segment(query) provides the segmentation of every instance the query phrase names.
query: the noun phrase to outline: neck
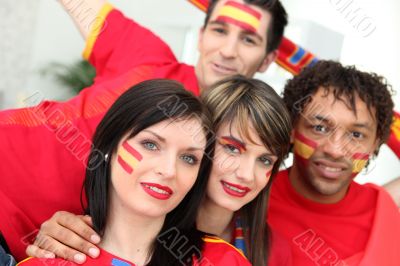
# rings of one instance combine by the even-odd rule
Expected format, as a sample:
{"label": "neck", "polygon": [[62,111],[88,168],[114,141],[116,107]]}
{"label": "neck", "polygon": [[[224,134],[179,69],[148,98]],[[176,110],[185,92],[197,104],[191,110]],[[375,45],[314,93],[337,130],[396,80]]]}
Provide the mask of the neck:
{"label": "neck", "polygon": [[231,235],[232,229],[230,225],[234,214],[234,212],[223,207],[219,206],[213,202],[207,197],[205,198],[200,206],[197,218],[197,228],[202,231],[216,235],[221,238],[228,242],[232,241],[231,240]]}
{"label": "neck", "polygon": [[132,262],[138,266],[147,264],[151,255],[149,252],[165,220],[165,216],[157,218],[151,217],[145,217],[139,214],[131,214],[127,209],[122,210],[114,206],[114,207],[110,209],[103,238],[100,247],[109,252],[115,255]]}

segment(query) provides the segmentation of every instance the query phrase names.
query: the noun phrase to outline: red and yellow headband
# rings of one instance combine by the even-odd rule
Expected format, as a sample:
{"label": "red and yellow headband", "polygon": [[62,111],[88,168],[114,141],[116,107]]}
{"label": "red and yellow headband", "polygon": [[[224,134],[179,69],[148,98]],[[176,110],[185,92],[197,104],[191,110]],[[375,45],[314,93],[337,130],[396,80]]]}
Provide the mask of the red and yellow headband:
{"label": "red and yellow headband", "polygon": [[230,23],[240,27],[248,31],[252,32],[256,32],[260,25],[261,13],[253,9],[246,5],[242,4],[238,2],[231,1],[227,1],[221,8],[218,15],[216,21]]}

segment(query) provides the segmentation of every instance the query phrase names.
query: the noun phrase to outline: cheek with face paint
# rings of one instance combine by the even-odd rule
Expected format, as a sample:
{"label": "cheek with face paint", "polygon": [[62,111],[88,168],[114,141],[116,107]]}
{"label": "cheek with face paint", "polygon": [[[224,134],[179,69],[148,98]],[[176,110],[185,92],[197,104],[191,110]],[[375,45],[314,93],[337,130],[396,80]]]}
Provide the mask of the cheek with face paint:
{"label": "cheek with face paint", "polygon": [[271,175],[272,171],[273,170],[268,171],[266,174],[266,178],[269,179]]}
{"label": "cheek with face paint", "polygon": [[221,22],[233,24],[243,29],[253,33],[257,32],[258,28],[260,27],[261,13],[247,6],[237,2],[231,1],[227,1],[224,6],[220,10],[220,11],[216,20],[217,22]]}
{"label": "cheek with face paint", "polygon": [[297,132],[295,132],[294,141],[294,153],[297,159],[302,161],[305,164],[307,164],[309,159],[313,154],[318,145],[317,143]]}
{"label": "cheek with face paint", "polygon": [[367,163],[369,158],[370,154],[364,153],[355,153],[352,157],[352,176],[354,177],[363,170]]}
{"label": "cheek with face paint", "polygon": [[143,158],[141,154],[135,149],[126,141],[125,140],[118,150],[117,157],[117,161],[122,168],[129,174],[133,174],[132,173],[142,159]]}

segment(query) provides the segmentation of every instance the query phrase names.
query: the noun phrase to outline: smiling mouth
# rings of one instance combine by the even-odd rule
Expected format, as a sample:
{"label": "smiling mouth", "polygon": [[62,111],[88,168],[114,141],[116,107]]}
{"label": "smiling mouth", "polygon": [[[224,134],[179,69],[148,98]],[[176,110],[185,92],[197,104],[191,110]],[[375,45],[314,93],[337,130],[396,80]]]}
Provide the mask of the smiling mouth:
{"label": "smiling mouth", "polygon": [[151,190],[161,194],[169,195],[171,194],[166,191],[161,189],[160,189],[156,187],[145,184],[143,184],[144,186]]}
{"label": "smiling mouth", "polygon": [[248,188],[241,188],[237,186],[235,186],[226,182],[222,181],[221,182],[221,183],[225,192],[230,195],[232,196],[239,197],[243,197],[251,190]]}
{"label": "smiling mouth", "polygon": [[227,67],[219,64],[213,63],[213,66],[214,70],[220,73],[225,74],[231,74],[236,73],[236,70],[233,68]]}

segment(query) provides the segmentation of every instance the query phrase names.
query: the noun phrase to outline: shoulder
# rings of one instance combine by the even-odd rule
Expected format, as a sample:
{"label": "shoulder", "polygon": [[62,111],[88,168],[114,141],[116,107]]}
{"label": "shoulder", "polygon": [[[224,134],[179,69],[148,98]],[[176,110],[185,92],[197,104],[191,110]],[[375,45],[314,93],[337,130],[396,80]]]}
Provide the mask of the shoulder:
{"label": "shoulder", "polygon": [[204,244],[203,253],[203,257],[200,265],[244,265],[251,265],[245,256],[236,248],[232,245],[225,241],[217,237],[211,236],[206,236],[203,238]]}
{"label": "shoulder", "polygon": [[37,258],[29,257],[24,260],[18,263],[17,266],[44,266],[53,265],[72,266],[76,266],[77,264],[67,261],[63,259],[58,258],[54,259],[43,259]]}

